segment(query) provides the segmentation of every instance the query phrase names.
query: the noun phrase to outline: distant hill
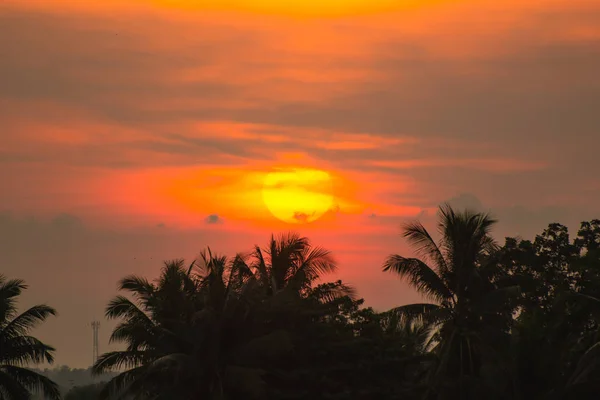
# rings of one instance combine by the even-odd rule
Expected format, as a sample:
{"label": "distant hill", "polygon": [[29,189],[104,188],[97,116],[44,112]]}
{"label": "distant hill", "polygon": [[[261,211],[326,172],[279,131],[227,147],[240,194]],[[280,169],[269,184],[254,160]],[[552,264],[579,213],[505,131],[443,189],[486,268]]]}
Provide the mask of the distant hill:
{"label": "distant hill", "polygon": [[[47,368],[42,370],[33,368],[31,369],[39,373],[40,373],[56,382],[59,386],[63,395],[64,395],[75,386],[79,387],[96,383],[108,381],[119,373],[108,373],[101,376],[92,377],[91,368],[83,369],[84,368],[79,369],[77,368],[73,369],[67,366],[60,366],[52,369]],[[35,396],[34,400],[43,399],[43,396]]]}

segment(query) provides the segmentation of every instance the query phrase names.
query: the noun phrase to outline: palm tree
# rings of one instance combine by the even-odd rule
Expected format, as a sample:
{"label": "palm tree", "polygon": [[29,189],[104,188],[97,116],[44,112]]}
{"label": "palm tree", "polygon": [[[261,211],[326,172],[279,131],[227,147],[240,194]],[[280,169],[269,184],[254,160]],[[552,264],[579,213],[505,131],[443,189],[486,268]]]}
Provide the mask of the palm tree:
{"label": "palm tree", "polygon": [[179,353],[180,340],[176,332],[176,325],[189,319],[191,299],[186,295],[194,296],[196,284],[188,278],[182,260],[176,260],[164,264],[160,277],[155,284],[139,276],[128,276],[121,280],[119,289],[131,293],[133,299],[120,295],[115,297],[109,304],[106,310],[106,316],[110,319],[122,319],[113,331],[109,341],[125,343],[125,350],[104,353],[93,366],[93,374],[101,374],[110,371],[126,369],[110,381],[103,390],[103,396],[150,396],[153,390],[159,390],[161,383],[158,374],[152,374],[152,365],[163,357]]}
{"label": "palm tree", "polygon": [[111,341],[125,342],[127,349],[104,354],[94,366],[94,372],[98,374],[123,367],[127,369],[108,383],[102,395],[122,397],[174,399],[201,398],[220,399],[245,397],[250,399],[262,396],[264,387],[261,377],[262,371],[257,366],[267,354],[266,347],[277,352],[290,348],[287,338],[279,332],[264,332],[256,329],[257,321],[254,305],[256,296],[255,283],[238,258],[229,262],[226,257],[215,257],[208,251],[186,269],[182,259],[166,263],[157,282],[152,284],[142,277],[129,276],[121,281],[120,288],[132,293],[134,300],[119,295],[108,305],[106,316],[123,320],[112,332]]}
{"label": "palm tree", "polygon": [[341,282],[317,285],[317,281],[325,275],[337,272],[337,264],[330,251],[312,244],[309,239],[292,232],[276,236],[272,235],[267,245],[264,249],[257,245],[250,254],[238,255],[237,259],[249,282],[253,282],[263,298],[261,312],[271,329],[283,329],[294,332],[296,336],[301,335],[301,327],[308,327],[314,322],[331,314],[341,306],[338,301],[345,297],[355,298],[355,289]]}
{"label": "palm tree", "polygon": [[4,276],[0,274],[0,400],[29,400],[34,392],[42,392],[46,398],[56,400],[60,399],[60,393],[57,385],[46,377],[26,368],[25,365],[32,363],[52,362],[55,349],[29,334],[30,330],[40,323],[44,322],[49,316],[56,315],[56,311],[51,307],[44,305],[36,305],[19,314],[16,307],[16,301],[18,297],[27,287],[23,280],[9,280]]}
{"label": "palm tree", "polygon": [[[246,265],[245,270],[251,272],[252,279],[256,280],[263,290],[266,297],[271,297],[285,293],[298,295],[305,298],[312,293],[313,284],[324,275],[337,272],[337,264],[330,251],[318,246],[313,246],[308,238],[300,236],[296,233],[290,232],[276,237],[272,235],[268,245],[265,249],[255,246],[254,251],[247,257],[240,256]],[[331,290],[325,293],[325,286],[320,289],[320,295],[324,299],[330,299],[343,296],[353,292],[350,287],[343,285],[330,286]]]}
{"label": "palm tree", "polygon": [[395,340],[405,348],[407,354],[416,355],[425,355],[430,349],[432,342],[434,330],[434,325],[420,318],[409,317],[393,311],[380,314],[380,323],[384,334],[388,337]]}
{"label": "palm tree", "polygon": [[[390,311],[408,318],[418,317],[438,325],[436,353],[439,359],[438,364],[432,371],[430,378],[432,387],[439,391],[438,398],[473,398],[473,384],[466,386],[469,381],[473,383],[480,375],[484,355],[491,356],[496,353],[489,342],[506,339],[501,335],[509,328],[498,324],[506,323],[506,298],[516,291],[515,287],[499,288],[501,273],[493,258],[498,247],[489,232],[496,221],[487,214],[468,211],[456,212],[448,204],[440,206],[438,227],[441,238],[438,244],[420,222],[413,222],[405,225],[403,235],[415,248],[419,258],[409,258],[398,255],[389,255],[382,270],[396,273],[431,302],[402,306]],[[450,382],[459,382],[456,392],[447,387],[443,389],[439,386]]]}

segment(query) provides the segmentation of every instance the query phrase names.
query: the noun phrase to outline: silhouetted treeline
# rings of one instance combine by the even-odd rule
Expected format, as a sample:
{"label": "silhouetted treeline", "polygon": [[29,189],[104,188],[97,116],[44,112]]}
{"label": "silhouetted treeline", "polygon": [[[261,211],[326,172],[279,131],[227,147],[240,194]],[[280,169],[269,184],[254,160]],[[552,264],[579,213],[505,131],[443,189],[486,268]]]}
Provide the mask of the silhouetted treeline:
{"label": "silhouetted treeline", "polygon": [[[583,223],[573,239],[561,224],[552,224],[532,241],[508,237],[501,246],[492,239],[491,231],[496,221],[487,214],[455,211],[447,205],[440,207],[437,241],[418,221],[403,226],[404,238],[415,247],[416,258],[399,255],[388,256],[379,269],[398,276],[423,295],[424,303],[404,305],[381,313],[366,307],[353,289],[340,281],[321,283],[327,274],[336,270],[336,261],[329,252],[293,233],[271,238],[264,249],[257,245],[252,251],[229,258],[205,251],[190,265],[181,260],[167,261],[155,282],[139,276],[127,276],[119,283],[123,293],[109,302],[105,316],[119,320],[110,340],[123,343],[123,350],[103,354],[93,368],[95,374],[120,371],[108,384],[83,388],[70,394],[72,399],[84,398],[81,393],[104,398],[175,399],[437,399],[441,400],[468,399],[597,399],[600,385],[600,219]],[[15,316],[14,312],[0,324],[0,340],[6,341],[6,327]],[[1,369],[14,364],[14,358],[0,357]],[[33,386],[14,378],[15,386],[33,390]],[[0,380],[0,389],[9,394],[9,387]],[[51,381],[43,387],[53,396]],[[0,281],[1,295],[7,281]]]}
{"label": "silhouetted treeline", "polygon": [[[63,396],[72,391],[79,396],[78,398],[91,398],[88,391],[98,390],[109,380],[116,376],[118,372],[109,372],[102,376],[93,376],[91,368],[71,368],[67,366],[61,366],[54,368],[39,369],[33,368],[31,370],[48,378],[57,384],[61,393]],[[43,399],[43,394],[37,394],[36,399]],[[81,397],[82,393],[86,395]]]}

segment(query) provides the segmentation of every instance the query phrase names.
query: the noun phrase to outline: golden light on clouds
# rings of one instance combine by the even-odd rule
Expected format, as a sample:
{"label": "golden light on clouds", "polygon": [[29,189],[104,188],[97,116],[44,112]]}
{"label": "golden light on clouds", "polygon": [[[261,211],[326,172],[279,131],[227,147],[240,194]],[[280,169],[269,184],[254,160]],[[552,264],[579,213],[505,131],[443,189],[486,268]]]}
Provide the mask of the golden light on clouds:
{"label": "golden light on clouds", "polygon": [[289,0],[285,1],[273,0],[222,0],[217,2],[205,0],[150,0],[152,4],[162,7],[176,8],[190,10],[233,11],[292,16],[325,17],[360,15],[386,12],[421,7],[442,2],[446,2],[450,0],[406,0],[402,1],[394,0]]}
{"label": "golden light on clouds", "polygon": [[265,204],[271,213],[278,219],[288,223],[307,223],[315,221],[332,208],[334,202],[332,181],[330,176],[327,172],[315,169],[287,168],[271,172],[266,175],[262,192]]}
{"label": "golden light on clouds", "polygon": [[125,1],[117,0],[107,0],[99,2],[64,0],[4,0],[3,4],[7,6],[16,6],[20,8],[43,9],[54,12],[71,11],[75,10],[100,12],[117,10],[135,12],[142,10],[157,9],[164,13],[171,11],[186,11],[244,13],[278,16],[319,18],[324,17],[341,17],[356,16],[425,8],[443,3],[462,2],[466,0],[288,0],[284,1],[272,0],[132,0]]}

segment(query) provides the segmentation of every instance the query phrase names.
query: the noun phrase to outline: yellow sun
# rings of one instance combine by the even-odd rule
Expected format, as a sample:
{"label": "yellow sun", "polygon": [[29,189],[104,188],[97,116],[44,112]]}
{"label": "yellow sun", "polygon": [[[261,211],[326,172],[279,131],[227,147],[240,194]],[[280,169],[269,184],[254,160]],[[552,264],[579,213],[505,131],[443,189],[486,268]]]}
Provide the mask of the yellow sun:
{"label": "yellow sun", "polygon": [[316,220],[325,214],[333,206],[333,187],[330,175],[324,171],[302,168],[286,168],[270,172],[265,178],[262,193],[265,204],[274,217],[288,223],[308,223]]}

